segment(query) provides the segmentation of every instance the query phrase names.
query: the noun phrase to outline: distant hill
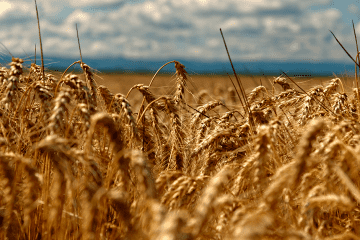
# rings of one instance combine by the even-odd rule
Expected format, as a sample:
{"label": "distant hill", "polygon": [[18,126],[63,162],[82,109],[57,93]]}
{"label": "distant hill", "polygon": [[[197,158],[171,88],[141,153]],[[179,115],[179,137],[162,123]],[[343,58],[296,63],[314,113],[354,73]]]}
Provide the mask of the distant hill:
{"label": "distant hill", "polygon": [[[264,75],[278,75],[283,71],[292,76],[330,76],[334,74],[339,75],[345,74],[348,75],[354,75],[354,64],[349,63],[335,62],[285,61],[246,61],[233,63],[238,74]],[[189,74],[232,74],[232,69],[229,61],[215,61],[211,62],[176,59],[154,60],[142,60],[119,58],[108,58],[98,59],[84,58],[83,61],[91,67],[101,72],[129,72],[133,73],[140,72],[145,72],[154,73],[165,63],[172,60],[176,60],[184,64]],[[45,67],[50,70],[63,71],[75,61],[80,59],[49,57],[45,57]],[[175,73],[174,65],[170,64],[161,71],[163,73]],[[3,57],[0,63],[5,66],[12,59]],[[31,61],[27,60],[24,66],[29,66]],[[79,67],[75,67],[71,70],[79,70]],[[40,58],[36,64],[41,64]]]}

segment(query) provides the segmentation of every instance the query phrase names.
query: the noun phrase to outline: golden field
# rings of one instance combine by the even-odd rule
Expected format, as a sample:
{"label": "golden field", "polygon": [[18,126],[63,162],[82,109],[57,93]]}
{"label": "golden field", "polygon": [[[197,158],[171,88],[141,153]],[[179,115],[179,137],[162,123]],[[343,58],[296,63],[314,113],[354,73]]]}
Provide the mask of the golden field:
{"label": "golden field", "polygon": [[[55,75],[43,71],[34,63],[25,73],[21,58],[13,58],[9,66],[0,68],[0,239],[265,239],[359,239],[360,229],[360,135],[359,114],[360,95],[354,77],[308,78],[285,78],[240,76],[245,93],[237,95],[228,76],[208,75],[189,75],[182,64],[175,61],[174,75],[155,76],[136,74],[95,74],[91,67],[79,61],[83,73]],[[239,92],[235,78],[231,76]]]}

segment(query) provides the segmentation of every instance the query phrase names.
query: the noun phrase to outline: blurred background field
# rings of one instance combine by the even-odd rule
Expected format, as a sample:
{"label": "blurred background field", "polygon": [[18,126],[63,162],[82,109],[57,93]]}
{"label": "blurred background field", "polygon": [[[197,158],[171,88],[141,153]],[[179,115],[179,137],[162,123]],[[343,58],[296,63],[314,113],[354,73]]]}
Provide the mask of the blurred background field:
{"label": "blurred background field", "polygon": [[[105,85],[109,88],[110,91],[115,92],[126,93],[134,84],[140,84],[149,85],[149,84],[154,74],[126,74],[109,73],[105,74],[97,74],[98,77],[96,81],[100,84]],[[205,89],[210,91],[218,89],[226,90],[230,87],[233,87],[228,75],[217,75],[189,75],[190,82],[187,89],[193,92],[197,92]],[[271,83],[276,76],[256,76],[240,75],[239,77],[244,86],[245,90],[251,90],[256,87],[262,85],[272,90],[272,85]],[[165,74],[161,74],[156,76],[155,80],[151,87],[156,93],[163,94],[167,94],[167,90],[170,90],[175,84],[175,75]],[[301,86],[307,89],[317,85],[321,85],[337,76],[329,76],[323,77],[290,77],[293,80]],[[345,85],[349,88],[353,86],[354,77],[352,76],[340,75],[339,78],[343,80]],[[232,80],[235,81],[235,77],[231,75]],[[275,86],[276,90],[279,87]]]}
{"label": "blurred background field", "polygon": [[[196,104],[199,100],[199,96],[205,92],[209,93],[206,97],[206,101],[213,100],[223,100],[226,104],[227,98],[234,89],[228,75],[209,74],[207,75],[191,75],[190,73],[185,93],[186,99],[188,103]],[[126,95],[133,85],[140,84],[149,85],[153,75],[149,73],[125,73],[121,74],[117,73],[97,73],[95,79],[99,85],[105,85],[113,93],[121,93]],[[343,81],[345,91],[348,92],[355,86],[354,77],[350,75],[341,74],[343,75],[335,76],[290,76],[299,86],[305,90],[321,85],[326,85],[332,79],[338,77]],[[278,93],[282,91],[281,87],[277,84],[273,85],[273,80],[278,76],[259,76],[239,75],[240,80],[245,88],[246,94],[256,87],[262,85],[266,87],[271,95],[273,93]],[[175,75],[167,74],[157,75],[151,87],[151,91],[157,95],[169,95],[174,93],[175,89]],[[129,99],[135,106],[142,96],[141,93],[137,91],[132,91],[129,96]],[[288,81],[291,87],[299,91],[302,91],[298,87],[289,80]],[[237,87],[235,78],[232,74],[231,77]]]}

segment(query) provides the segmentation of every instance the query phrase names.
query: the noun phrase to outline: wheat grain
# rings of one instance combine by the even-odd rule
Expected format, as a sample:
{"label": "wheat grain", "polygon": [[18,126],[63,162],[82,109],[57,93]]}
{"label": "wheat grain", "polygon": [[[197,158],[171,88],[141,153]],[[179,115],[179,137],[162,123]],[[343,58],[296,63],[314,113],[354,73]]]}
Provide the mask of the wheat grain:
{"label": "wheat grain", "polygon": [[55,134],[64,131],[66,127],[66,115],[68,111],[68,105],[71,101],[71,97],[70,92],[64,90],[63,92],[62,90],[54,100],[54,107],[52,111],[51,115],[49,119],[49,124],[48,126],[50,130],[50,134]]}
{"label": "wheat grain", "polygon": [[285,78],[283,77],[278,77],[274,79],[273,82],[275,84],[279,84],[283,89],[285,91],[289,89],[291,89],[290,85],[287,83]]}
{"label": "wheat grain", "polygon": [[176,84],[176,91],[174,95],[174,100],[175,104],[177,104],[184,100],[184,90],[186,85],[187,77],[186,75],[187,73],[184,65],[176,61],[175,60],[175,65],[177,77]]}

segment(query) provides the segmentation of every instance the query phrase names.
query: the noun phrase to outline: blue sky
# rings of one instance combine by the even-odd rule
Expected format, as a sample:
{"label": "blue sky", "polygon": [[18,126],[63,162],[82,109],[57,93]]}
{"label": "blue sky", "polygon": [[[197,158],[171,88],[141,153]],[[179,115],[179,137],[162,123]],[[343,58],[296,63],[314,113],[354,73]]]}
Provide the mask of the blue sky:
{"label": "blue sky", "polygon": [[[79,0],[75,1],[65,0],[38,0],[44,51],[46,56],[61,57],[79,57],[75,26],[78,24],[83,56],[90,58],[105,58],[120,57],[145,60],[180,59],[208,61],[225,61],[227,57],[219,31],[221,26],[227,41],[233,60],[242,61],[261,61],[265,60],[278,61],[306,61],[310,62],[339,61],[351,62],[329,33],[330,28],[355,57],[355,47],[351,21],[353,19],[360,39],[360,0],[251,0],[113,0]],[[34,1],[30,0],[0,0],[0,40],[10,51],[14,55],[24,55],[24,51],[33,56],[35,42],[39,45]],[[0,47],[2,54],[6,54],[5,50]]]}

